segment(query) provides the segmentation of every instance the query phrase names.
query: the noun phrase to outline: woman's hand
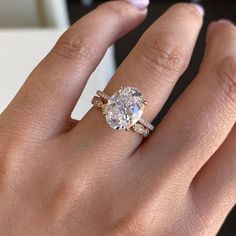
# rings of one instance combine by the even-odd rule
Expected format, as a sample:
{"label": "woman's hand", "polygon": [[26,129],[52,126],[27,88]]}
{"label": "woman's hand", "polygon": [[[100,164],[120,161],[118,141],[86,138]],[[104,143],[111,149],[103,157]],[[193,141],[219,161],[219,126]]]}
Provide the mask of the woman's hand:
{"label": "woman's hand", "polygon": [[[54,48],[32,73],[16,97],[0,117],[0,235],[67,235],[146,235],[215,235],[230,210],[236,202],[236,144],[236,131],[234,127],[236,119],[236,27],[228,21],[214,22],[209,26],[206,51],[201,68],[195,80],[178,100],[152,135],[144,142],[136,132],[116,131],[108,127],[100,110],[96,108],[91,109],[79,123],[71,119],[71,113],[89,77],[110,45],[140,24],[146,16],[145,2],[137,7],[124,1],[116,1],[103,4],[71,27],[60,39]],[[107,87],[106,92],[111,94],[118,90],[121,85],[135,87],[142,91],[149,104],[146,108],[144,115],[146,119],[153,120],[164,104],[178,79],[188,66],[202,22],[202,9],[193,4],[177,4],[172,7],[150,27],[118,70]]]}

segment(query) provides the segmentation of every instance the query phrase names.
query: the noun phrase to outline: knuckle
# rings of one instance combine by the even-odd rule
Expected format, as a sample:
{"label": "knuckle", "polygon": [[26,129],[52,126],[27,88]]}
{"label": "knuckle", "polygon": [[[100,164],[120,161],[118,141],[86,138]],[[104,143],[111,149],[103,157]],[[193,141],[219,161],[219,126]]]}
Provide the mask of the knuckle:
{"label": "knuckle", "polygon": [[55,46],[53,50],[54,54],[66,60],[80,60],[81,62],[85,61],[89,61],[94,56],[96,52],[95,44],[93,43],[89,37],[77,39],[69,38],[65,37],[67,36],[62,36],[59,40]]}
{"label": "knuckle", "polygon": [[218,64],[217,69],[217,81],[225,97],[229,98],[230,101],[232,106],[236,107],[236,57],[226,57]]}
{"label": "knuckle", "polygon": [[188,63],[186,62],[188,61],[186,56],[184,52],[185,51],[180,48],[182,47],[177,46],[173,39],[172,39],[165,37],[159,38],[161,37],[158,37],[153,39],[153,38],[145,40],[144,41],[141,47],[141,53],[148,64],[155,73],[157,72],[162,75],[166,75],[179,74],[183,72],[186,68]]}
{"label": "knuckle", "polygon": [[180,12],[180,15],[185,16],[186,16],[186,14],[190,15],[194,17],[198,20],[201,20],[202,18],[201,14],[199,12],[192,4],[184,3],[179,3],[175,4],[169,9],[174,10]]}

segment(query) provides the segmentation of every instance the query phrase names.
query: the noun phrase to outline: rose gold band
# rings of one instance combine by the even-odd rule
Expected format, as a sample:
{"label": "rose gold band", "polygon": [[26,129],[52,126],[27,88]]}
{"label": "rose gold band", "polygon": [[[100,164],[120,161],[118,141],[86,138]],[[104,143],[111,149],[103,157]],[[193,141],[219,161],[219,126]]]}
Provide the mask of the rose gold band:
{"label": "rose gold band", "polygon": [[[154,131],[154,127],[152,124],[141,117],[136,124],[134,124],[131,128],[137,133],[145,137],[149,137],[147,136],[152,132],[150,131]],[[105,93],[102,91],[98,90],[96,94],[98,95],[93,97],[95,98],[92,99],[92,103],[95,107],[102,108],[103,111],[103,108],[107,103],[110,97],[110,96]]]}

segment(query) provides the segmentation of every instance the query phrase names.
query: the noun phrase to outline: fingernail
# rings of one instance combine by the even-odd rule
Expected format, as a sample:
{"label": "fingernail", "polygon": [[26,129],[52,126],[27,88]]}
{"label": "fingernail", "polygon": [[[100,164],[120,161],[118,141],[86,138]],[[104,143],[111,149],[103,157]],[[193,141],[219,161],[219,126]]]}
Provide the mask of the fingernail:
{"label": "fingernail", "polygon": [[149,0],[126,0],[136,7],[141,10],[147,8],[149,4]]}
{"label": "fingernail", "polygon": [[206,15],[205,14],[205,10],[203,6],[197,3],[191,3],[202,16]]}
{"label": "fingernail", "polygon": [[234,22],[230,21],[232,20],[226,19],[221,19],[216,22],[221,23],[233,24],[234,26]]}

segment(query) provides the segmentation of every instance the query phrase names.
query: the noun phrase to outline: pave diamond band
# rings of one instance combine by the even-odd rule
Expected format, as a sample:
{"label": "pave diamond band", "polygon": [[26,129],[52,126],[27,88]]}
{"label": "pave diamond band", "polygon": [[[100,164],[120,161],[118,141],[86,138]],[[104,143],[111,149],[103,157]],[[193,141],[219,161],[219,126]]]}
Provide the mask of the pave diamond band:
{"label": "pave diamond band", "polygon": [[144,99],[142,93],[138,89],[130,87],[121,87],[121,89],[113,94],[111,97],[102,91],[98,90],[95,97],[92,100],[92,104],[96,107],[101,108],[107,122],[110,127],[114,129],[121,130],[119,129],[128,130],[133,130],[137,133],[146,137],[154,130],[154,126],[150,123],[141,117],[143,113],[145,107],[147,103]]}

